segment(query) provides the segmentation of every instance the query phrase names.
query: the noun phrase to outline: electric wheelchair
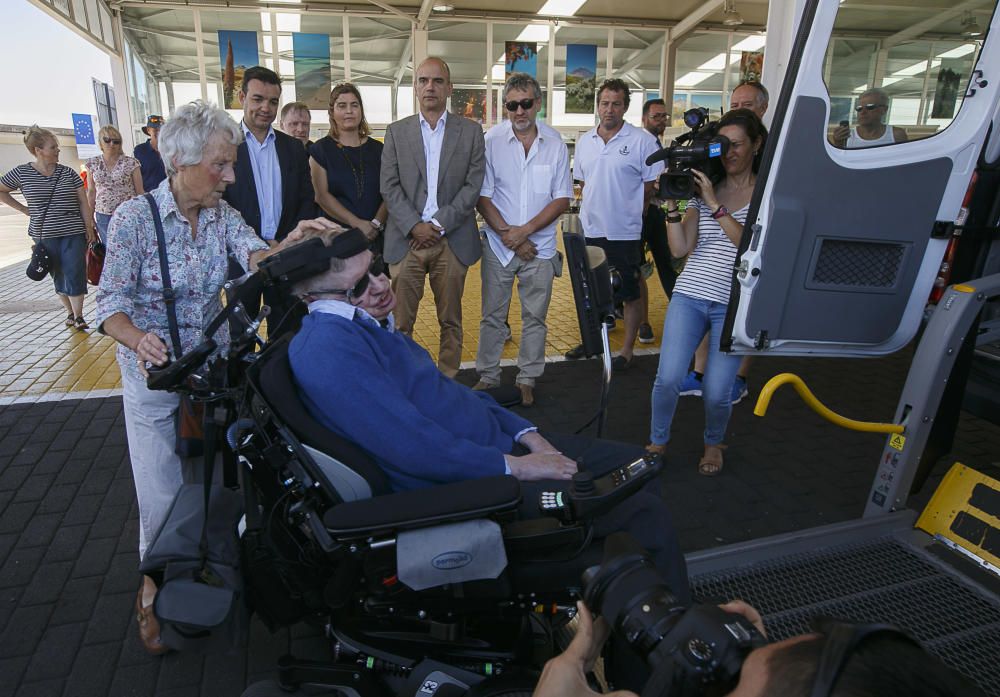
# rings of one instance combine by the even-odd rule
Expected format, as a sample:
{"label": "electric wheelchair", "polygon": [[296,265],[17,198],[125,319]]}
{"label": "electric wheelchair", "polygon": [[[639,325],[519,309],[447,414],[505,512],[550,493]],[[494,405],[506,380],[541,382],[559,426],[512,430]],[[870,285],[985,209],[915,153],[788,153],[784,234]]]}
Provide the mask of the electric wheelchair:
{"label": "electric wheelchair", "polygon": [[[264,315],[250,320],[241,300],[259,295],[264,286],[290,282],[292,264],[278,254],[256,272],[226,284],[227,305],[222,315],[230,320],[232,340],[226,356],[207,361],[215,348],[212,339],[150,377],[150,388],[179,390],[206,404],[214,421],[225,431],[228,449],[223,455],[237,475],[246,506],[241,538],[246,602],[271,630],[304,621],[322,625],[331,643],[328,661],[280,660],[278,688],[251,686],[244,695],[261,697],[305,686],[325,685],[331,693],[364,697],[476,695],[529,695],[543,662],[564,647],[557,640],[580,595],[581,571],[600,562],[602,548],[593,538],[592,518],[613,507],[659,475],[660,459],[641,457],[598,479],[581,472],[569,487],[541,495],[536,516],[525,516],[520,484],[510,475],[461,482],[392,494],[384,473],[365,451],[317,423],[298,398],[288,359],[289,336],[268,345],[256,332]],[[311,239],[298,252],[312,259],[322,250],[310,247]]]}

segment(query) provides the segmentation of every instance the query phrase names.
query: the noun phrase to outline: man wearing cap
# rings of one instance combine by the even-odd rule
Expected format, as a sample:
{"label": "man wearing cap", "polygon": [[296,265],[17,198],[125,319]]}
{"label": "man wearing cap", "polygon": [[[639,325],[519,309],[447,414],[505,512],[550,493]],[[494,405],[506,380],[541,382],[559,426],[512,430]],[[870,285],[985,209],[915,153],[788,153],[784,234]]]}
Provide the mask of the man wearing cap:
{"label": "man wearing cap", "polygon": [[153,191],[166,177],[165,167],[158,149],[158,136],[160,129],[164,124],[164,118],[159,115],[149,115],[145,126],[140,130],[150,138],[146,142],[134,147],[134,157],[139,161],[144,191]]}

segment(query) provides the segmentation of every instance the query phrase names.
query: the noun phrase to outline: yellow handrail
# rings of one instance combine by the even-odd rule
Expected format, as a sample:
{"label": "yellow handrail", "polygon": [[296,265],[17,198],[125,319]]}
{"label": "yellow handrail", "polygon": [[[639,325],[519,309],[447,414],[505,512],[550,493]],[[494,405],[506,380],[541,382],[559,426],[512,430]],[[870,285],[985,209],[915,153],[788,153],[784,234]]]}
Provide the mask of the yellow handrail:
{"label": "yellow handrail", "polygon": [[822,417],[839,426],[856,431],[899,434],[904,432],[904,426],[899,424],[858,421],[843,416],[831,410],[821,403],[809,389],[800,377],[791,373],[781,373],[771,378],[761,390],[753,413],[761,418],[765,415],[774,392],[781,386],[785,384],[791,384],[805,403]]}

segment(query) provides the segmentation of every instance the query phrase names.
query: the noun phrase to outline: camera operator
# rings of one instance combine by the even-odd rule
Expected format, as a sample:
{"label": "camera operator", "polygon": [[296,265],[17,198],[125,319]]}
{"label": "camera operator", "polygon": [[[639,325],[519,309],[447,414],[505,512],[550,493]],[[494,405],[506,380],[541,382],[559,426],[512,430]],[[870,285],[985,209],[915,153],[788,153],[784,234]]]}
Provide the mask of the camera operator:
{"label": "camera operator", "polygon": [[690,202],[682,219],[675,200],[666,200],[667,235],[671,252],[676,258],[690,255],[675,285],[673,296],[665,318],[663,335],[671,338],[662,346],[652,394],[652,413],[649,451],[663,455],[665,451],[677,402],[693,356],[706,331],[710,331],[710,350],[703,383],[703,397],[706,419],[703,456],[698,465],[699,474],[717,476],[723,468],[723,441],[732,409],[731,392],[742,359],[718,350],[729,299],[731,275],[754,187],[761,152],[767,133],[759,117],[748,109],[729,111],[719,122],[718,134],[729,139],[729,147],[722,158],[723,174],[719,182],[713,183],[701,170],[691,170],[699,193]]}
{"label": "camera operator", "polygon": [[[725,697],[811,697],[822,682],[826,688],[819,691],[820,697],[983,697],[983,691],[901,633],[878,625],[850,625],[834,623],[829,630],[800,635],[755,649],[749,653],[742,664],[737,685]],[[588,609],[580,601],[577,633],[566,651],[547,662],[532,697],[598,697],[587,681],[586,674],[591,671],[610,632],[603,618],[594,621]],[[751,622],[762,635],[766,632],[758,611],[743,601],[735,600],[718,607],[724,611],[741,615]],[[615,697],[636,697],[634,692],[618,691],[609,694]]]}

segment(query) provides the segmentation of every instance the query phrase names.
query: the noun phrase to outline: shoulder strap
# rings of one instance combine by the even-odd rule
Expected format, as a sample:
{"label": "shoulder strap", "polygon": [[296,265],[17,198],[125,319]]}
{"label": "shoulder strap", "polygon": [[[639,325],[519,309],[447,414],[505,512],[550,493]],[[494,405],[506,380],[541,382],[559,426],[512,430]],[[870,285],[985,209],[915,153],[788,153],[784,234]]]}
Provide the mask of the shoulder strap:
{"label": "shoulder strap", "polygon": [[168,263],[164,231],[157,203],[151,192],[143,195],[151,210],[156,233],[159,259],[163,288],[162,294],[166,306],[169,329],[174,352],[174,361],[182,355],[182,350],[176,314],[175,301],[176,297],[171,282]]}
{"label": "shoulder strap", "polygon": [[42,237],[44,230],[44,224],[47,213],[55,194],[64,171],[63,167],[57,163],[54,174],[57,174],[56,179],[45,206],[42,211],[41,219],[39,224],[38,231],[39,238]]}

